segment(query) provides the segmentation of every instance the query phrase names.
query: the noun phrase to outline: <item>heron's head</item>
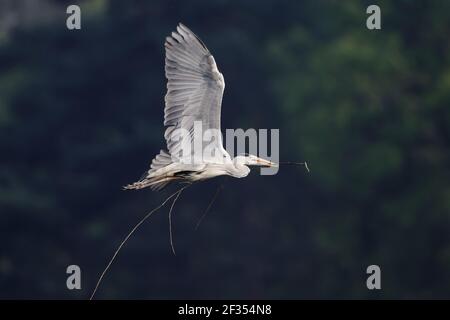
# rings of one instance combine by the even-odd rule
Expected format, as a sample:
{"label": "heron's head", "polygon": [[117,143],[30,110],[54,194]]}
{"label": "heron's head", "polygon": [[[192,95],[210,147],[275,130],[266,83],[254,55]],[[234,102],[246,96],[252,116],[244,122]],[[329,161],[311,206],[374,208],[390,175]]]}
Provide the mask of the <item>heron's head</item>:
{"label": "heron's head", "polygon": [[236,157],[235,156],[234,162],[243,165],[251,166],[272,167],[276,167],[279,165],[278,164],[268,160],[260,158],[254,155],[248,154],[244,155],[240,155]]}

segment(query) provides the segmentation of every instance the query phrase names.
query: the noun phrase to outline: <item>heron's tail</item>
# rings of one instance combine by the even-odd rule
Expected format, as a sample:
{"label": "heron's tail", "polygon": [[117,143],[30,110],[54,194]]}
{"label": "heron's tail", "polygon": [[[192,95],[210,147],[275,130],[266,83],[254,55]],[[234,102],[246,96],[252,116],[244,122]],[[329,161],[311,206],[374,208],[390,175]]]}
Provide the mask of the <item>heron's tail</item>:
{"label": "heron's tail", "polygon": [[140,180],[134,183],[124,186],[124,190],[141,189],[149,187],[153,190],[158,191],[162,189],[166,186],[171,182],[175,180],[180,179],[179,177],[169,176],[159,176],[155,177],[147,177]]}

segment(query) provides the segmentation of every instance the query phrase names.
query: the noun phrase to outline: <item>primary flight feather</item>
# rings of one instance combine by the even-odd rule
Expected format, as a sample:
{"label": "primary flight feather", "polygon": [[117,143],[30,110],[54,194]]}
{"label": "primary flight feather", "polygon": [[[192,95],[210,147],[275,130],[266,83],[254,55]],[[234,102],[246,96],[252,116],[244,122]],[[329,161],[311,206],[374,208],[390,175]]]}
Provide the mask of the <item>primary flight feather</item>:
{"label": "primary flight feather", "polygon": [[[167,92],[165,98],[164,123],[167,127],[164,134],[167,148],[161,151],[153,160],[148,171],[142,179],[125,187],[125,189],[141,189],[149,186],[154,190],[160,190],[169,183],[175,181],[191,182],[203,180],[222,175],[228,175],[239,178],[247,176],[250,170],[247,165],[266,166],[277,166],[272,162],[252,155],[238,156],[232,159],[229,154],[223,147],[221,134],[213,140],[214,158],[203,154],[201,160],[191,164],[182,160],[183,139],[180,139],[177,129],[181,129],[193,136],[195,122],[200,123],[203,131],[210,130],[216,130],[220,132],[221,105],[225,84],[223,75],[219,71],[214,58],[203,42],[188,28],[180,23],[172,34],[166,38],[165,47],[165,73],[167,80]],[[193,144],[193,138],[188,143]],[[195,150],[193,146],[188,150]]]}

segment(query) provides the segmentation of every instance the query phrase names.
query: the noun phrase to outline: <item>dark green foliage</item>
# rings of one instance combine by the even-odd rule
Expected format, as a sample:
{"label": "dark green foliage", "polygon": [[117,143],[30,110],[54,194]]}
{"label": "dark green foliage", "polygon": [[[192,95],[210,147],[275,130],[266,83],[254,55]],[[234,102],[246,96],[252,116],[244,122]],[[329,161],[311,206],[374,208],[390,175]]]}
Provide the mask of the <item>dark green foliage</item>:
{"label": "dark green foliage", "polygon": [[[105,298],[450,298],[450,46],[450,4],[445,1],[382,1],[382,31],[368,31],[365,26],[367,1],[107,1],[105,13],[86,17],[81,31],[67,31],[64,23],[15,32],[0,48],[0,298],[86,298],[116,246],[139,218],[163,201],[171,192],[123,192],[121,186],[136,180],[164,144],[162,123],[165,88],[163,39],[181,20],[198,34],[213,53],[226,81],[222,120],[222,128],[280,128],[280,149],[282,160],[308,160],[312,173],[296,167],[282,167],[278,175],[209,181],[186,190],[175,207],[174,234],[178,255],[173,257],[168,242],[167,208],[156,214],[127,243],[97,294]],[[82,292],[69,292],[65,286],[65,267],[77,263],[83,271]],[[383,291],[370,293],[365,287],[365,268],[371,264],[381,265]],[[220,183],[225,188],[197,232],[193,229]]]}

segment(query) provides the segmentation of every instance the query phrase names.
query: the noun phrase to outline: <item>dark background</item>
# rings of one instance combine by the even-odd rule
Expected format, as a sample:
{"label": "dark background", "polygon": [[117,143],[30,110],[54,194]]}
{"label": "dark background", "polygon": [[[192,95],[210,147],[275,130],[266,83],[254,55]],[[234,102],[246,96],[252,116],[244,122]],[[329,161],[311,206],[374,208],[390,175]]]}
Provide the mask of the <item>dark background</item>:
{"label": "dark background", "polygon": [[[104,266],[123,237],[142,216],[160,203],[174,190],[124,192],[120,187],[139,178],[164,143],[162,122],[166,81],[164,75],[164,39],[181,21],[197,33],[211,50],[226,81],[221,128],[279,128],[281,160],[307,160],[312,172],[308,174],[302,167],[282,167],[276,176],[260,176],[257,171],[244,179],[222,178],[205,182],[187,189],[174,208],[174,233],[177,256],[172,255],[168,239],[168,206],[156,214],[128,241],[101,285],[97,297],[126,299],[195,298],[289,299],[306,298],[450,298],[450,1],[406,1],[276,1],[174,0],[131,1],[107,0],[78,2],[82,11],[82,30],[70,32],[66,27],[66,6],[77,1],[0,1],[0,298],[87,298]],[[366,290],[366,268],[373,263],[382,267],[382,291]],[[82,269],[82,291],[66,289],[66,266],[77,263]],[[366,7],[378,3],[382,12],[382,30],[371,31],[366,28]],[[225,187],[197,232],[195,226],[221,182]]]}

